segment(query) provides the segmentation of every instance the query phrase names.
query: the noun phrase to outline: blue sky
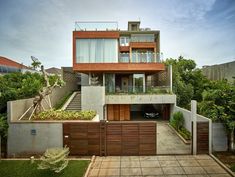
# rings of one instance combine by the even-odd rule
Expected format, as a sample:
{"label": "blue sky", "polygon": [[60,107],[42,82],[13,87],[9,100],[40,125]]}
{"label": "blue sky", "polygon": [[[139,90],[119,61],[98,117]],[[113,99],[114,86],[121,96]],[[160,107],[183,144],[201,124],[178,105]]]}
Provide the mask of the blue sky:
{"label": "blue sky", "polygon": [[170,57],[175,58],[182,54],[186,58],[193,58],[199,66],[208,65],[227,62],[235,60],[235,0],[151,0],[92,0],[94,1],[85,0],[0,0],[0,55],[14,59],[27,65],[31,63],[30,56],[32,55],[38,58],[47,67],[72,66],[72,33],[75,21],[118,21],[120,29],[127,29],[127,20],[141,20],[141,27],[149,27],[153,29],[157,29],[161,31],[161,50],[164,54],[164,58]]}

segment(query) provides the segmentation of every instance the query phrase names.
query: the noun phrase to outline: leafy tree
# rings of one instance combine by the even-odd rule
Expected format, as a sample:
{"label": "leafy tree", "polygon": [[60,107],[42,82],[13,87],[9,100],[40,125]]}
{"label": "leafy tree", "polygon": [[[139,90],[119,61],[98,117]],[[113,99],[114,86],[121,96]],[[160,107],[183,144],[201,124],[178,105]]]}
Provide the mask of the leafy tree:
{"label": "leafy tree", "polygon": [[228,135],[229,145],[229,150],[234,150],[234,140],[235,118],[235,86],[227,82],[227,80],[224,80],[220,81],[213,81],[210,83],[210,87],[208,90],[204,90],[202,96],[203,94],[203,99],[201,103],[198,104],[199,109],[199,113],[213,120],[214,121],[221,122],[225,123],[225,127],[227,131]]}
{"label": "leafy tree", "polygon": [[40,68],[41,64],[41,62],[36,58],[32,56],[31,57],[32,62],[31,65],[34,70],[35,70],[39,68]]}

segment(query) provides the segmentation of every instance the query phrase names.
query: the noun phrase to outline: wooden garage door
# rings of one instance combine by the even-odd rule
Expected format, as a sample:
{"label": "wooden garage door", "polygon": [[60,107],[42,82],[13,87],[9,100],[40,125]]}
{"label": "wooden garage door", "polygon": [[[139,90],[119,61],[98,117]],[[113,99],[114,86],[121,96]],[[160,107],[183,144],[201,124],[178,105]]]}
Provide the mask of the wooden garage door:
{"label": "wooden garage door", "polygon": [[130,105],[126,104],[111,104],[107,105],[107,120],[112,121],[119,121],[130,120]]}

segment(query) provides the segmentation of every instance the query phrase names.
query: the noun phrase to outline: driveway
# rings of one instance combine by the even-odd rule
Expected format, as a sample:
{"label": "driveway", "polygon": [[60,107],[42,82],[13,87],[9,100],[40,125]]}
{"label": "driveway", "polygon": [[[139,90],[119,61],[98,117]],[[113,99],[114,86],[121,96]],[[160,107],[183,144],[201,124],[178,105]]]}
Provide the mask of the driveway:
{"label": "driveway", "polygon": [[145,176],[168,177],[206,177],[204,176],[211,177],[229,177],[230,175],[221,167],[211,157],[207,155],[199,155],[195,156],[189,155],[180,155],[176,156],[116,156],[100,157],[96,157],[94,162],[92,165],[88,176],[92,177],[103,176],[101,177],[107,176],[105,177],[114,176]]}
{"label": "driveway", "polygon": [[191,154],[191,145],[189,144],[185,144],[170,127],[169,128],[168,122],[163,121],[159,121],[158,123],[157,121],[157,153],[158,155],[162,154]]}

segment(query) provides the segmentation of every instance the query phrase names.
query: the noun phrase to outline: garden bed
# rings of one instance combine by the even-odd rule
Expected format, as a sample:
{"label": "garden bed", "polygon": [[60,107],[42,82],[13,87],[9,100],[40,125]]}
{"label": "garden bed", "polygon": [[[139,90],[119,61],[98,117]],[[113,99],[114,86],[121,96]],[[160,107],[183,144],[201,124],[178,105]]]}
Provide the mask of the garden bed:
{"label": "garden bed", "polygon": [[6,177],[49,177],[53,176],[62,177],[80,177],[84,176],[85,173],[88,166],[90,162],[89,160],[70,160],[68,166],[60,173],[56,174],[51,171],[47,170],[38,170],[37,167],[38,162],[36,161],[32,164],[31,165],[30,160],[4,160],[0,161],[1,176]]}
{"label": "garden bed", "polygon": [[56,120],[63,120],[61,121],[70,120],[91,120],[95,118],[96,114],[96,112],[91,110],[87,111],[75,111],[57,110],[47,110],[42,112],[37,115],[34,115],[32,118],[32,120],[42,121],[47,120],[45,121]]}
{"label": "garden bed", "polygon": [[227,152],[213,152],[214,157],[215,156],[224,164],[230,169],[234,172],[235,172],[235,152],[229,152],[225,151]]}
{"label": "garden bed", "polygon": [[174,127],[172,127],[169,123],[168,125],[177,135],[185,144],[191,144],[191,139],[185,139],[180,133],[176,131]]}

